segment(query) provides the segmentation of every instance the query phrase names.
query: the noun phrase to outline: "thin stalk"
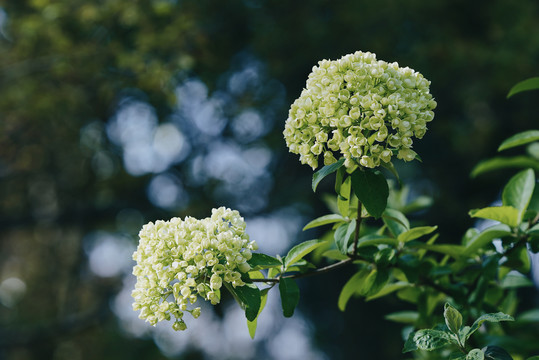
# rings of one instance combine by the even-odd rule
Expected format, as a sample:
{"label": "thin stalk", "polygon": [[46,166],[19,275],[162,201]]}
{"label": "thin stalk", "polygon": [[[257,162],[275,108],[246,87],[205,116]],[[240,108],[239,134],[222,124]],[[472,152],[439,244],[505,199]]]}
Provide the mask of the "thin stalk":
{"label": "thin stalk", "polygon": [[349,258],[339,262],[308,272],[284,276],[277,278],[252,279],[250,280],[253,282],[259,282],[278,283],[282,279],[287,278],[294,279],[312,276],[317,275],[328,272],[352,262],[354,258]]}
{"label": "thin stalk", "polygon": [[358,205],[357,216],[355,232],[354,239],[353,254],[354,258],[357,254],[358,243],[362,218],[361,213],[362,207],[362,203],[358,199]]}

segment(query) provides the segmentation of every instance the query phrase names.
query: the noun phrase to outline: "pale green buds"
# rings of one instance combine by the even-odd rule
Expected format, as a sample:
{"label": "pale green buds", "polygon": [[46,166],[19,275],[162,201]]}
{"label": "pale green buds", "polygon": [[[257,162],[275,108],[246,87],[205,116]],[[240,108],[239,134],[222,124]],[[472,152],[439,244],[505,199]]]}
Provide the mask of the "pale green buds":
{"label": "pale green buds", "polygon": [[144,225],[139,234],[140,240],[138,247],[132,258],[137,261],[132,273],[138,277],[132,295],[134,299],[133,310],[140,310],[139,317],[155,325],[160,321],[169,320],[173,315],[176,319],[172,327],[176,330],[186,330],[186,325],[183,319],[184,311],[189,311],[194,318],[200,317],[200,307],[188,310],[188,304],[194,305],[199,297],[209,301],[214,305],[220,303],[220,289],[225,281],[235,287],[246,285],[241,279],[241,273],[248,272],[251,268],[247,262],[252,256],[252,252],[258,248],[256,242],[250,241],[245,231],[246,224],[238,212],[223,207],[213,210],[211,217],[200,220],[189,217],[184,219],[174,218],[169,221],[158,221]]}
{"label": "pale green buds", "polygon": [[[432,120],[434,116],[433,110],[437,105],[429,91],[430,82],[419,73],[409,68],[402,68],[396,63],[389,63],[377,60],[375,54],[358,52],[334,61],[322,60],[314,67],[299,98],[292,104],[283,134],[290,152],[299,154],[301,162],[310,166],[314,169],[319,166],[318,157],[323,156],[324,166],[337,162],[336,157],[345,157],[345,167],[361,166],[372,168],[391,161],[392,157],[395,153],[400,160],[409,161],[415,159],[415,152],[406,151],[411,148],[413,143],[412,137],[422,138],[426,131],[426,123]],[[376,145],[380,147],[377,151],[373,151]]]}

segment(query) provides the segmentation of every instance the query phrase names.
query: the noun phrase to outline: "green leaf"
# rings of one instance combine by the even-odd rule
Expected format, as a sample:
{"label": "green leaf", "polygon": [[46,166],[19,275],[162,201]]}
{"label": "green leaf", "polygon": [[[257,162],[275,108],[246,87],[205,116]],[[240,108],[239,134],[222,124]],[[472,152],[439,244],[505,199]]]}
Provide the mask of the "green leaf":
{"label": "green leaf", "polygon": [[340,251],[335,249],[331,249],[324,252],[322,255],[323,256],[333,260],[343,260],[348,259],[348,255],[347,257],[346,255],[341,253]]}
{"label": "green leaf", "polygon": [[400,181],[399,175],[395,167],[392,162],[387,163],[383,162],[381,162],[381,166],[386,169],[394,175],[397,180],[400,185],[401,183],[401,179]]}
{"label": "green leaf", "polygon": [[403,281],[399,281],[395,283],[388,284],[381,289],[377,294],[370,296],[366,298],[366,301],[375,300],[373,299],[379,298],[401,289],[411,286],[411,284],[407,282]]}
{"label": "green leaf", "polygon": [[422,350],[431,351],[444,346],[451,343],[450,340],[450,335],[446,332],[438,330],[428,329],[423,329],[411,334],[410,335],[404,346],[403,353],[416,350]]}
{"label": "green leaf", "polygon": [[481,350],[476,348],[477,349],[473,349],[469,352],[468,353],[466,357],[466,360],[484,360],[484,354]]}
{"label": "green leaf", "polygon": [[539,360],[539,355],[535,356],[533,356],[525,360]]}
{"label": "green leaf", "polygon": [[341,215],[344,216],[348,216],[350,205],[351,182],[351,181],[350,177],[347,177],[345,181],[342,184],[340,188],[339,192],[337,196],[337,206]]}
{"label": "green leaf", "polygon": [[523,132],[514,135],[502,142],[497,151],[501,151],[518,146],[527,144],[532,142],[539,141],[539,130],[531,130]]}
{"label": "green leaf", "polygon": [[450,244],[429,244],[417,243],[415,244],[410,244],[409,247],[416,248],[424,249],[448,255],[454,258],[459,258],[464,253],[465,249],[463,246]]}
{"label": "green leaf", "polygon": [[335,243],[339,251],[343,254],[347,254],[348,250],[351,245],[352,238],[354,234],[356,226],[356,221],[354,218],[350,223],[346,223],[341,225],[337,229],[334,234]]}
{"label": "green leaf", "polygon": [[414,240],[424,235],[429,234],[436,230],[438,226],[425,226],[423,227],[419,227],[413,228],[400,234],[399,234],[397,239],[401,242],[406,242]]}
{"label": "green leaf", "polygon": [[504,224],[508,225],[512,227],[516,227],[519,225],[521,218],[521,212],[517,209],[511,206],[500,206],[496,207],[487,207],[480,209],[475,209],[470,211],[469,214],[472,217],[476,217],[498,221]]}
{"label": "green leaf", "polygon": [[299,294],[299,289],[294,279],[288,278],[281,278],[279,285],[279,289],[281,297],[281,301],[284,317],[290,317],[293,315],[295,308],[299,302],[300,292]]}
{"label": "green leaf", "polygon": [[333,223],[336,223],[345,221],[344,217],[338,214],[328,214],[330,215],[325,215],[315,219],[309,222],[303,229],[303,231],[308,230],[306,229],[314,228],[325,225]]}
{"label": "green leaf", "polygon": [[525,276],[518,273],[512,273],[507,275],[503,278],[503,279],[500,285],[502,288],[507,289],[512,288],[529,287],[533,286],[533,282],[530,280]]}
{"label": "green leaf", "polygon": [[539,89],[539,77],[534,77],[522,81],[514,85],[510,90],[507,96],[507,98],[509,98],[514,95],[521,92],[532,90]]}
{"label": "green leaf", "polygon": [[351,174],[352,188],[357,197],[369,214],[376,218],[381,217],[387,205],[387,201],[389,193],[389,189],[388,184],[383,174],[378,171],[372,170],[362,170],[358,169]]}
{"label": "green leaf", "polygon": [[473,178],[479,175],[490,171],[508,168],[531,168],[539,172],[539,162],[533,158],[528,156],[520,155],[521,156],[509,157],[495,157],[481,162],[475,166],[470,175]]}
{"label": "green leaf", "polygon": [[229,292],[231,293],[242,309],[244,309],[246,317],[248,321],[254,321],[258,315],[261,304],[261,294],[259,289],[253,284],[247,284],[243,286],[234,287],[225,281],[224,284]]}
{"label": "green leaf", "polygon": [[397,210],[393,209],[386,209],[383,214],[382,218],[384,222],[392,234],[396,237],[410,228],[409,222],[407,218],[402,213]]}
{"label": "green leaf", "polygon": [[525,323],[538,322],[539,324],[539,309],[533,309],[522,313],[518,316],[517,321],[521,323]]}
{"label": "green leaf", "polygon": [[369,246],[384,244],[388,245],[397,246],[398,244],[397,240],[393,238],[391,238],[387,236],[375,234],[369,234],[362,237],[358,240],[358,248],[362,247]]}
{"label": "green leaf", "polygon": [[367,297],[376,295],[380,290],[382,290],[389,280],[389,273],[387,269],[379,268],[381,269],[373,269],[365,281],[364,287],[360,290],[360,294]]}
{"label": "green leaf", "polygon": [[252,253],[252,258],[246,262],[251,266],[251,270],[258,270],[282,266],[281,261],[271,256],[265,254],[259,253]]}
{"label": "green leaf", "polygon": [[485,359],[490,360],[513,360],[513,359],[510,354],[506,352],[503,348],[496,346],[488,345],[484,350]]}
{"label": "green leaf", "polygon": [[469,332],[466,337],[466,341],[475,331],[477,331],[482,324],[487,321],[490,322],[495,322],[495,323],[503,321],[514,321],[514,318],[511,316],[501,312],[497,312],[499,313],[492,313],[481,315],[472,325]]}
{"label": "green leaf", "polygon": [[247,320],[247,324],[249,333],[251,338],[254,339],[257,326],[257,321],[258,317],[261,313],[265,306],[266,305],[269,288],[261,291],[261,304],[258,313],[257,317],[253,320],[251,321]]}
{"label": "green leaf", "polygon": [[480,233],[474,236],[467,244],[463,255],[469,255],[474,254],[477,250],[482,248],[486,245],[490,243],[494,239],[503,237],[508,236],[512,234],[511,229],[506,225],[502,224],[498,224],[490,227],[484,230]]}
{"label": "green leaf", "polygon": [[316,249],[318,247],[325,243],[323,242],[325,241],[316,239],[317,240],[311,240],[303,242],[293,247],[287,254],[284,261],[285,268],[301,259],[309,253]]}
{"label": "green leaf", "polygon": [[396,312],[386,315],[384,318],[391,321],[399,323],[410,324],[414,324],[419,318],[419,313],[416,311],[398,311],[400,312]]}
{"label": "green leaf", "polygon": [[448,303],[445,303],[444,312],[444,316],[445,322],[447,326],[454,334],[458,335],[459,331],[462,326],[462,316],[460,312],[455,308]]}
{"label": "green leaf", "polygon": [[321,180],[330,174],[338,170],[344,163],[345,159],[341,157],[341,159],[337,161],[337,162],[330,165],[327,165],[323,167],[319,170],[313,174],[312,182],[312,186],[313,192],[316,192],[316,189]]}
{"label": "green leaf", "polygon": [[351,296],[358,292],[363,286],[369,271],[368,269],[364,268],[359,271],[352,276],[346,283],[341,291],[338,301],[338,306],[341,311],[345,311],[346,306]]}
{"label": "green leaf", "polygon": [[[526,210],[531,199],[535,185],[535,175],[533,169],[528,169],[518,173],[512,177],[504,188],[502,195],[502,202],[504,206],[510,206],[517,209],[522,213]],[[521,219],[522,214],[520,216]]]}

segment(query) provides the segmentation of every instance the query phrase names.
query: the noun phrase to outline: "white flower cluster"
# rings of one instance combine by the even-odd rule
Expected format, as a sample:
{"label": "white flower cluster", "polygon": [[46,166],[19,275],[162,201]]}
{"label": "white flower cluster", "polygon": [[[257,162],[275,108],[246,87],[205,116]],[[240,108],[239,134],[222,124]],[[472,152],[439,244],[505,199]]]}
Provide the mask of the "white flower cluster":
{"label": "white flower cluster", "polygon": [[412,161],[417,154],[411,149],[413,142],[412,137],[422,138],[427,130],[426,123],[433,120],[436,103],[429,91],[430,82],[419,73],[407,67],[401,68],[398,64],[377,60],[375,54],[359,51],[335,61],[324,60],[314,67],[300,96],[292,105],[285,125],[284,136],[290,152],[299,154],[301,163],[310,165],[314,170],[318,165],[318,157],[322,155],[325,166],[336,162],[335,153],[340,153],[345,159],[345,167],[350,168],[356,165],[371,168],[390,162],[393,155],[406,161]]}
{"label": "white flower cluster", "polygon": [[245,285],[240,276],[251,269],[247,261],[252,257],[251,251],[257,249],[257,244],[249,239],[245,231],[246,223],[237,211],[222,207],[212,210],[212,217],[199,220],[188,216],[183,220],[175,217],[169,221],[158,221],[144,225],[139,234],[140,240],[138,247],[132,257],[138,263],[134,266],[133,273],[138,279],[132,294],[134,299],[133,310],[140,310],[139,318],[144,319],[153,325],[162,320],[170,320],[173,315],[176,320],[173,325],[174,330],[185,330],[186,326],[183,320],[184,312],[190,312],[195,319],[200,315],[200,308],[188,309],[188,304],[195,304],[199,296],[209,301],[214,305],[220,302],[220,289],[225,281],[235,287]]}

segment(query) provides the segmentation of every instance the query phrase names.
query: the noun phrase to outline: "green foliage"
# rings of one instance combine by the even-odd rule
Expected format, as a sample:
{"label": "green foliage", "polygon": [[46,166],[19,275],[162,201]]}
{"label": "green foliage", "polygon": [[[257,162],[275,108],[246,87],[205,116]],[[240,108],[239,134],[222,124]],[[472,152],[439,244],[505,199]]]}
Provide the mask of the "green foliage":
{"label": "green foliage", "polygon": [[446,302],[444,309],[444,317],[447,330],[439,330],[423,329],[410,334],[407,341],[404,346],[403,352],[418,350],[432,351],[447,346],[455,346],[466,355],[465,359],[484,359],[489,357],[497,359],[495,356],[504,356],[505,350],[494,347],[488,347],[484,351],[480,349],[473,349],[469,351],[466,350],[466,342],[472,334],[476,332],[483,323],[487,321],[494,323],[505,321],[514,321],[514,318],[506,314],[500,312],[496,313],[485,314],[476,319],[470,328],[469,326],[463,326],[463,318],[461,313],[455,308]]}
{"label": "green foliage", "polygon": [[389,189],[386,178],[378,171],[368,169],[370,170],[357,170],[353,172],[351,176],[352,180],[352,188],[359,201],[363,204],[369,214],[377,218],[381,217],[387,205],[387,199],[389,195]]}
{"label": "green foliage", "polygon": [[340,168],[341,168],[344,163],[344,158],[343,158],[338,161],[332,164],[324,166],[319,170],[313,174],[312,181],[312,186],[313,192],[316,192],[317,187],[321,180],[322,180],[327,176],[335,172]]}
{"label": "green foliage", "polygon": [[533,77],[535,78],[530,78],[522,81],[514,85],[510,90],[507,96],[508,99],[512,96],[521,92],[539,89],[539,77]]}
{"label": "green foliage", "polygon": [[299,301],[300,294],[299,289],[294,279],[288,278],[281,278],[279,285],[279,291],[280,291],[283,314],[286,317],[291,317]]}
{"label": "green foliage", "polygon": [[[498,151],[501,151],[515,147],[528,144],[534,142],[539,141],[539,130],[530,130],[528,131],[522,132],[514,135],[503,141],[501,145],[499,146]],[[539,82],[536,84],[539,85]],[[539,80],[539,78],[535,79]]]}
{"label": "green foliage", "polygon": [[301,243],[297,245],[290,249],[283,261],[285,268],[286,268],[302,259],[305,256],[316,249],[318,247],[324,244],[324,240],[310,240]]}

